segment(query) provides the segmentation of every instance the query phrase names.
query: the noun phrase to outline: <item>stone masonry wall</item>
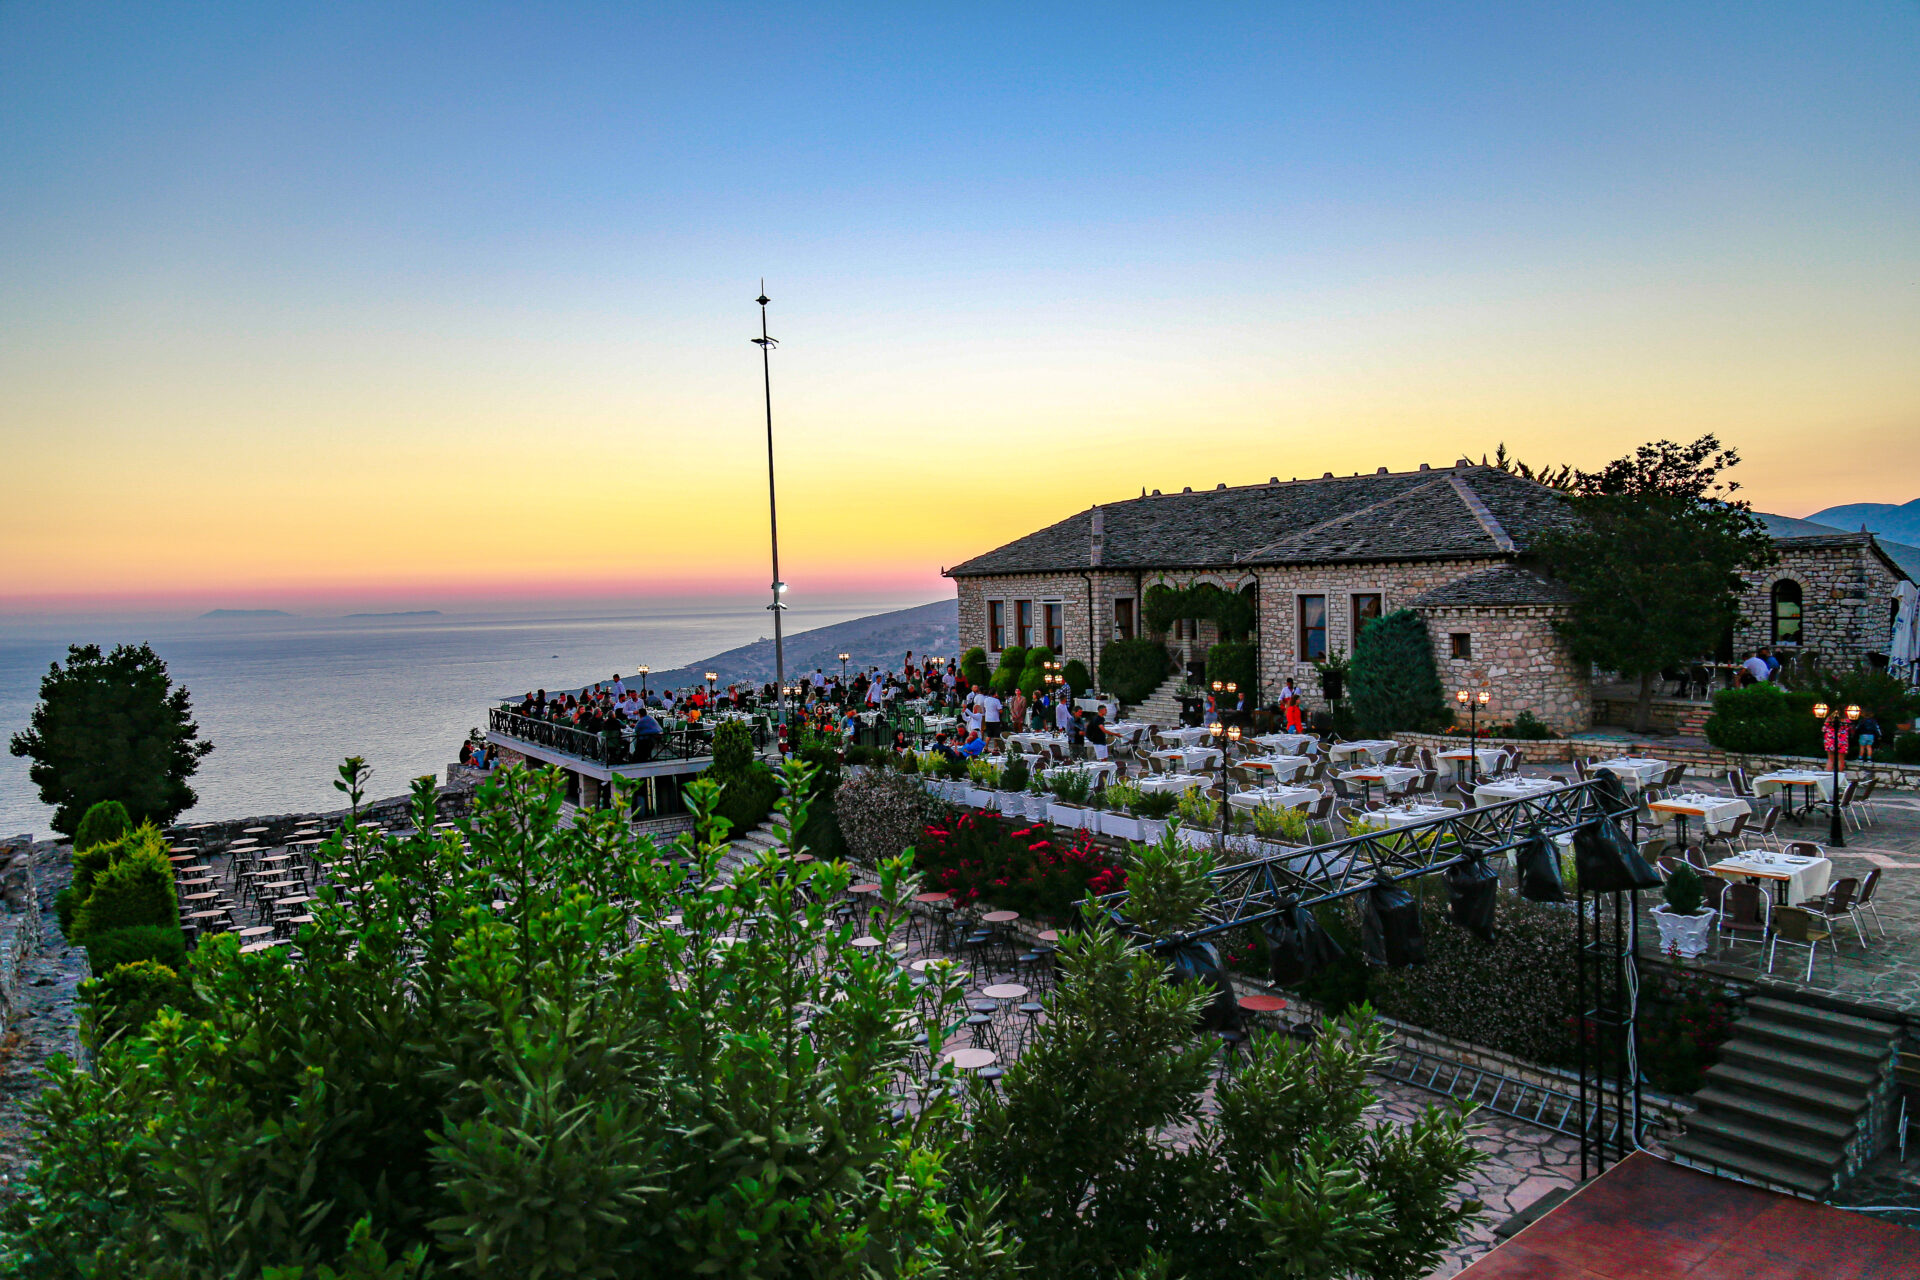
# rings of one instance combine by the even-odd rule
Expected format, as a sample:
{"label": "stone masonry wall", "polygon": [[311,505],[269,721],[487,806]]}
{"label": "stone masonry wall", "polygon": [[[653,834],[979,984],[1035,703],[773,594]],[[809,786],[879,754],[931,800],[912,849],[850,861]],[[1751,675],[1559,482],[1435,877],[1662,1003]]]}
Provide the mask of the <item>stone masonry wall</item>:
{"label": "stone masonry wall", "polygon": [[27,963],[41,953],[43,928],[38,889],[33,864],[33,845],[30,837],[20,836],[0,843],[0,1031],[10,1028],[22,1011]]}
{"label": "stone masonry wall", "polygon": [[1311,661],[1300,658],[1297,637],[1299,595],[1322,594],[1327,597],[1328,651],[1352,655],[1353,638],[1351,598],[1357,593],[1380,592],[1383,613],[1391,613],[1424,591],[1487,569],[1495,562],[1484,560],[1441,560],[1416,562],[1260,568],[1257,572],[1263,698],[1271,699],[1286,678],[1292,677],[1308,703],[1320,705],[1319,682]]}
{"label": "stone masonry wall", "polygon": [[[1479,714],[1480,722],[1509,721],[1526,710],[1560,734],[1582,732],[1593,725],[1590,668],[1576,661],[1552,624],[1567,611],[1559,606],[1484,606],[1472,608],[1427,609],[1426,614],[1442,688],[1450,698],[1457,689],[1486,690],[1492,698]],[[1450,638],[1455,632],[1470,635],[1471,659],[1453,659]]]}
{"label": "stone masonry wall", "polygon": [[[1885,652],[1892,624],[1890,597],[1898,579],[1877,556],[1864,547],[1781,548],[1779,563],[1752,581],[1741,602],[1741,618],[1733,630],[1736,662],[1758,647],[1772,645],[1772,588],[1777,581],[1793,580],[1801,587],[1803,615],[1800,652],[1816,654],[1826,667],[1844,669],[1859,664],[1869,652]],[[1834,591],[1865,598],[1865,604],[1846,604],[1834,599]],[[1790,656],[1795,647],[1782,645],[1782,655]]]}
{"label": "stone masonry wall", "polygon": [[1040,605],[1051,602],[1062,605],[1063,650],[1055,656],[1061,660],[1078,659],[1096,670],[1099,649],[1113,637],[1113,603],[1116,598],[1134,598],[1137,618],[1138,600],[1133,572],[1089,571],[1093,589],[1093,618],[1089,627],[1087,596],[1089,583],[1077,573],[1009,575],[956,579],[961,652],[976,645],[988,650],[989,666],[998,662],[998,653],[989,647],[987,601],[1006,601],[1006,645],[1017,644],[1015,602],[1022,599],[1034,602],[1033,627],[1034,643],[1044,643],[1044,620]]}

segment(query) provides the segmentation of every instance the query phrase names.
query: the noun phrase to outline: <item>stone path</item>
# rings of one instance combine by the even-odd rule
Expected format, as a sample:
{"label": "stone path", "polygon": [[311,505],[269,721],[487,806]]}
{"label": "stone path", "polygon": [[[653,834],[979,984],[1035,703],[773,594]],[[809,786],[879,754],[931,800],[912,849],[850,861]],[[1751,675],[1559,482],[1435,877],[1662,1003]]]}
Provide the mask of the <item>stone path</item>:
{"label": "stone path", "polygon": [[72,881],[69,849],[47,842],[35,846],[35,871],[46,942],[39,956],[29,962],[25,993],[27,1011],[0,1043],[0,1195],[26,1171],[26,1107],[42,1089],[41,1067],[56,1053],[74,1054],[77,1050],[77,987],[88,976],[84,950],[68,945],[59,928],[53,905],[54,895]]}

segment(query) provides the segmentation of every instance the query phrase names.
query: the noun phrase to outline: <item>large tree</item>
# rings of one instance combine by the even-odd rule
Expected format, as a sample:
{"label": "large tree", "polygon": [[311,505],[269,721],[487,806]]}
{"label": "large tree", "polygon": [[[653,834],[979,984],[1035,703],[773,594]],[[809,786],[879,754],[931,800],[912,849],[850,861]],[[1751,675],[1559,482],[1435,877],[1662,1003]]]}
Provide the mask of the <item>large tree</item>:
{"label": "large tree", "polygon": [[104,656],[98,645],[70,646],[65,665],[51,663],[27,730],[11,737],[10,753],[32,759],[30,774],[43,802],[55,806],[54,829],[71,836],[88,808],[99,801],[120,801],[136,824],[148,820],[164,826],[198,800],[188,781],[214,745],[199,738],[187,689],[173,686],[164,661],[147,645],[119,645]]}
{"label": "large tree", "polygon": [[1543,540],[1536,549],[1557,577],[1578,595],[1570,617],[1556,625],[1577,658],[1640,680],[1634,729],[1648,729],[1654,681],[1660,671],[1711,651],[1738,616],[1745,574],[1768,566],[1775,558],[1770,536],[1745,501],[1733,499],[1739,485],[1722,477],[1739,462],[1737,453],[1709,433],[1688,445],[1665,440],[1647,444],[1596,472],[1577,472],[1570,487],[1576,524]]}

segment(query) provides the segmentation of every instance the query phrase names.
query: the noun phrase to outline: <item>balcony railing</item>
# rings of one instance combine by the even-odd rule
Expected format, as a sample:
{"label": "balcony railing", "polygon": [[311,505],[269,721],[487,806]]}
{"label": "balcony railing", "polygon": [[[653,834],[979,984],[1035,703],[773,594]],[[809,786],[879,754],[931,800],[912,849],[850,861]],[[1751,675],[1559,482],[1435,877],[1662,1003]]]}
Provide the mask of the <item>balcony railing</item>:
{"label": "balcony railing", "polygon": [[[710,724],[691,725],[667,729],[657,736],[638,737],[629,732],[608,730],[596,735],[569,725],[529,717],[502,706],[489,711],[489,729],[506,737],[612,767],[626,765],[711,758],[714,726]],[[764,723],[756,721],[750,725],[756,752],[765,750],[770,742]]]}

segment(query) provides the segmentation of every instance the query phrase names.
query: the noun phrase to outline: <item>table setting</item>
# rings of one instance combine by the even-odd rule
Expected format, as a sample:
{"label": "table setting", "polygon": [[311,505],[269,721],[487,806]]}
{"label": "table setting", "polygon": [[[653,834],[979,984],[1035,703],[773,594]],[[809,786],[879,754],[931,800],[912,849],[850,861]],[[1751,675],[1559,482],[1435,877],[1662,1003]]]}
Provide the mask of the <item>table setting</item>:
{"label": "table setting", "polygon": [[1179,794],[1193,788],[1205,788],[1214,784],[1214,779],[1192,774],[1179,773],[1149,775],[1139,778],[1137,784],[1143,792],[1150,793],[1170,792]]}
{"label": "table setting", "polygon": [[1494,782],[1483,783],[1476,787],[1473,793],[1477,805],[1484,806],[1518,799],[1531,798],[1549,792],[1561,789],[1568,784],[1554,782],[1548,779],[1517,777]]}
{"label": "table setting", "polygon": [[1772,883],[1779,901],[1790,904],[1802,902],[1825,895],[1830,883],[1833,865],[1830,859],[1764,850],[1748,850],[1712,864],[1708,870],[1726,879],[1766,880]]}
{"label": "table setting", "polygon": [[1689,793],[1665,797],[1648,805],[1649,811],[1676,823],[1678,841],[1685,846],[1688,820],[1699,820],[1705,833],[1719,833],[1731,827],[1739,815],[1752,813],[1750,805],[1742,798],[1711,795],[1703,793]]}
{"label": "table setting", "polygon": [[1217,748],[1194,746],[1159,749],[1150,753],[1151,758],[1162,760],[1178,765],[1182,770],[1213,768],[1219,763],[1220,752]]}
{"label": "table setting", "polygon": [[1622,757],[1596,763],[1588,768],[1590,774],[1603,770],[1614,773],[1628,790],[1637,791],[1657,781],[1670,767],[1668,762],[1648,758]]}
{"label": "table setting", "polygon": [[1335,761],[1344,760],[1356,756],[1363,756],[1368,764],[1377,763],[1383,753],[1397,748],[1398,744],[1388,740],[1360,740],[1331,745],[1326,750],[1327,755]]}
{"label": "table setting", "polygon": [[1274,733],[1255,736],[1250,741],[1284,755],[1302,755],[1318,740],[1314,736],[1305,734]]}
{"label": "table setting", "polygon": [[1312,761],[1309,757],[1293,755],[1272,756],[1247,758],[1239,762],[1243,768],[1268,770],[1276,780],[1285,781],[1311,767]]}
{"label": "table setting", "polygon": [[1399,766],[1380,767],[1355,769],[1339,774],[1341,781],[1360,784],[1363,797],[1370,799],[1372,785],[1381,785],[1388,794],[1403,790],[1409,784],[1420,777],[1420,770]]}
{"label": "table setting", "polygon": [[1157,735],[1162,742],[1176,744],[1180,746],[1194,746],[1208,739],[1211,735],[1207,726],[1185,726],[1160,729]]}
{"label": "table setting", "polygon": [[1270,808],[1279,809],[1317,802],[1322,796],[1318,790],[1308,787],[1271,786],[1245,789],[1230,794],[1228,802],[1237,808]]}
{"label": "table setting", "polygon": [[1453,767],[1454,777],[1464,780],[1469,775],[1468,762],[1475,762],[1480,773],[1484,774],[1495,768],[1504,754],[1503,749],[1489,748],[1458,748],[1436,753],[1436,760],[1449,762]]}

